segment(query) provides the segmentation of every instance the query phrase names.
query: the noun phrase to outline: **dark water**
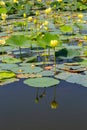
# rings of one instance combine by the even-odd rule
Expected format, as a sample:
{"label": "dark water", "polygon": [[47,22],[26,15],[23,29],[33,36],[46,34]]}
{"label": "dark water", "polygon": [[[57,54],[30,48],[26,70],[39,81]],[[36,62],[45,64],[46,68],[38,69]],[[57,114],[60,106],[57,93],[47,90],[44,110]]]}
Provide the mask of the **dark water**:
{"label": "dark water", "polygon": [[[50,105],[54,97],[54,89],[53,87],[46,89],[46,96],[43,98],[37,103],[35,103],[36,91],[36,89],[23,84],[22,79],[21,82],[17,82],[7,85],[2,86],[4,87],[0,87],[0,130],[87,130],[87,88],[85,88],[75,84],[68,84],[70,83],[62,82],[56,89],[56,100],[59,105],[60,106],[56,109],[51,109]],[[39,89],[39,95],[42,93],[43,89]]]}

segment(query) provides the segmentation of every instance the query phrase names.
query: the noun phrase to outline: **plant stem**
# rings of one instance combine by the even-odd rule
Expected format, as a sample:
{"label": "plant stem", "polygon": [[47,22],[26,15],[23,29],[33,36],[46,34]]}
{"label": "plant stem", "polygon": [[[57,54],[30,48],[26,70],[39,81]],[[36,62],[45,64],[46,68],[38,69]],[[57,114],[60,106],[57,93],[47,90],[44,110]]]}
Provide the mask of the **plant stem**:
{"label": "plant stem", "polygon": [[56,60],[55,51],[55,47],[54,49],[54,74],[56,74]]}

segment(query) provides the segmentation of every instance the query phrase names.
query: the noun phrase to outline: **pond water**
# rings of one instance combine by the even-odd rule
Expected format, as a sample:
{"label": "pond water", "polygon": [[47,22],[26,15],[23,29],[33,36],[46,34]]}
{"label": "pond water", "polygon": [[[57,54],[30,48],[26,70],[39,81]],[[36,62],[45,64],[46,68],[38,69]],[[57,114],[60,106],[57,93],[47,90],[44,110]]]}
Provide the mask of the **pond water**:
{"label": "pond water", "polygon": [[[46,89],[46,96],[41,99],[40,99],[38,103],[35,103],[36,93],[36,88],[30,87],[26,85],[23,84],[23,79],[18,82],[10,83],[12,84],[5,85],[2,87],[0,87],[0,130],[54,130],[52,129],[59,130],[83,130],[87,130],[87,100],[86,102],[87,96],[87,88],[81,86],[76,84],[70,84],[66,82],[62,81],[58,86],[56,86],[56,101],[58,104],[58,108],[56,109],[51,109],[51,107],[50,105],[54,98],[54,89],[55,87],[51,87]],[[39,96],[43,93],[44,89],[40,88],[39,90],[38,88],[38,96]]]}

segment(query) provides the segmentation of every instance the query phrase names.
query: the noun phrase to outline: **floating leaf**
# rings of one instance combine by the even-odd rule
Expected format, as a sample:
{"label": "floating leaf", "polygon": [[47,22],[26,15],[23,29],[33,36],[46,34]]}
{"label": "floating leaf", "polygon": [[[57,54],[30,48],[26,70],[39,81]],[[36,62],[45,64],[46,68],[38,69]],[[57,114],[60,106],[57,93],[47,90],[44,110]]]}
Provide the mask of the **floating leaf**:
{"label": "floating leaf", "polygon": [[7,79],[1,80],[0,85],[3,85],[15,82],[15,81],[19,81],[19,79],[15,78],[10,78],[12,79]]}
{"label": "floating leaf", "polygon": [[21,47],[28,46],[26,47],[30,46],[30,42],[31,42],[27,36],[21,35],[12,35],[8,40],[7,38],[6,43],[14,47]]}
{"label": "floating leaf", "polygon": [[0,74],[0,80],[5,79],[11,78],[16,76],[13,72],[5,71],[1,71]]}
{"label": "floating leaf", "polygon": [[4,57],[2,61],[2,62],[7,63],[17,63],[21,62],[21,59],[10,57]]}
{"label": "floating leaf", "polygon": [[13,68],[17,68],[19,66],[16,64],[12,64],[0,63],[0,69],[5,70],[12,70]]}
{"label": "floating leaf", "polygon": [[55,56],[57,57],[64,58],[68,58],[66,59],[71,58],[81,55],[80,54],[79,50],[71,49],[64,48],[60,50],[55,53]]}
{"label": "floating leaf", "polygon": [[41,74],[43,76],[53,76],[54,74],[54,72],[49,70],[45,70],[47,71],[43,71],[38,74]]}
{"label": "floating leaf", "polygon": [[31,73],[29,74],[41,72],[43,69],[39,67],[26,66],[22,66],[24,67],[17,67],[12,69],[13,72],[22,74],[26,73],[24,74]]}
{"label": "floating leaf", "polygon": [[73,29],[74,28],[70,25],[65,25],[61,27],[60,26],[60,30],[65,33],[72,33]]}
{"label": "floating leaf", "polygon": [[43,87],[41,88],[45,87],[49,87],[59,84],[59,80],[57,80],[53,78],[45,77],[41,77],[43,78],[38,78],[28,79],[24,81],[24,83],[30,86],[35,87]]}

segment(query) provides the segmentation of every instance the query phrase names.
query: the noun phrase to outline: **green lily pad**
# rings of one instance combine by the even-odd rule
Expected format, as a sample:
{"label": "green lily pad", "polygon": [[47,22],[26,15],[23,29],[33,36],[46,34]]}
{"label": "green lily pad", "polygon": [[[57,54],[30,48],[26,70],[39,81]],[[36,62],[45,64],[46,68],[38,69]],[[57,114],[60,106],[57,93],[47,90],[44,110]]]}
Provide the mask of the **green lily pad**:
{"label": "green lily pad", "polygon": [[56,85],[60,83],[60,81],[53,78],[45,77],[41,77],[43,78],[38,78],[28,79],[24,81],[24,83],[30,86],[35,87],[40,87],[41,88],[46,87],[50,87]]}
{"label": "green lily pad", "polygon": [[1,80],[0,85],[1,86],[7,84],[12,83],[16,81],[18,81],[20,80],[16,78],[12,78],[10,79],[5,79]]}
{"label": "green lily pad", "polygon": [[55,78],[63,80],[65,80],[69,77],[73,75],[72,73],[66,72],[63,72],[59,73],[59,74],[55,76]]}
{"label": "green lily pad", "polygon": [[16,73],[22,73],[20,74],[24,73],[28,74],[27,73],[33,74],[31,73],[38,73],[42,71],[43,69],[41,67],[37,67],[27,66],[23,66],[21,67],[17,67],[12,69],[13,72]]}
{"label": "green lily pad", "polygon": [[38,74],[41,74],[43,76],[53,76],[54,75],[53,71],[49,70],[45,70],[47,71],[43,71]]}
{"label": "green lily pad", "polygon": [[16,64],[10,64],[4,63],[0,63],[0,69],[3,70],[12,70],[13,68],[17,68],[19,66]]}
{"label": "green lily pad", "polygon": [[17,63],[21,62],[21,59],[19,59],[11,57],[4,57],[4,60],[3,58],[2,62],[9,63]]}
{"label": "green lily pad", "polygon": [[0,80],[5,79],[7,79],[12,78],[16,76],[13,72],[5,71],[1,71],[0,74]]}

